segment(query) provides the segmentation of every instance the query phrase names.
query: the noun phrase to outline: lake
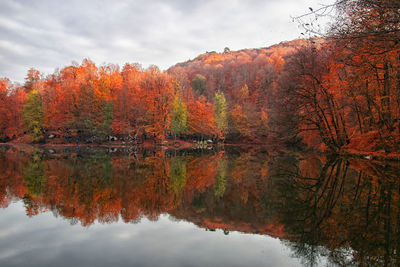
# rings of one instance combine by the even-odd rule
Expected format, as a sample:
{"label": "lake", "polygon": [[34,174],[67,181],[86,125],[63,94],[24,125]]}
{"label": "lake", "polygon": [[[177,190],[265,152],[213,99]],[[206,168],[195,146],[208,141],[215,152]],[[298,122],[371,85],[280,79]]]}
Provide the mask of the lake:
{"label": "lake", "polygon": [[294,151],[273,152],[268,149],[244,149],[232,147],[177,151],[113,148],[0,146],[0,266],[354,266],[398,266],[400,261],[398,252],[400,248],[400,211],[399,184],[400,164],[391,162],[376,162],[360,159],[335,157],[317,154],[305,154]]}

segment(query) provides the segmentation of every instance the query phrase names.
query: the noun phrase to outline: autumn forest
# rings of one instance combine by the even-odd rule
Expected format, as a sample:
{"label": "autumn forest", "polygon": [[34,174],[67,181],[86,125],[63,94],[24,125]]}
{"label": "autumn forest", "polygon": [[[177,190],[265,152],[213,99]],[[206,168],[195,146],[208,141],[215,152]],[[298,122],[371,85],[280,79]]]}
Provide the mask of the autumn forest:
{"label": "autumn forest", "polygon": [[[207,266],[399,266],[400,224],[400,0],[332,0],[332,4],[321,4],[292,19],[302,34],[279,43],[275,41],[281,25],[264,25],[269,41],[260,33],[261,44],[267,47],[239,49],[251,44],[243,29],[257,29],[258,17],[283,13],[283,7],[296,7],[295,0],[273,1],[238,1],[133,1],[69,1],[67,5],[52,0],[40,5],[16,1],[0,4],[0,30],[11,42],[0,40],[0,50],[9,47],[9,58],[18,58],[17,62],[0,69],[5,76],[0,82],[0,266]],[[35,56],[20,58],[34,49],[40,56],[54,53],[55,59],[41,62]],[[166,24],[162,32],[153,31],[159,21]],[[104,57],[119,64],[98,64]],[[26,36],[26,45],[10,46]],[[221,39],[204,46],[216,34]],[[161,66],[147,65],[149,57]],[[230,4],[221,13],[216,7]],[[137,59],[143,63],[121,63]],[[158,50],[154,45],[166,45]]]}
{"label": "autumn forest", "polygon": [[[138,64],[126,64],[121,68],[112,64],[98,66],[87,58],[81,64],[75,63],[46,76],[33,68],[29,70],[23,85],[13,84],[6,77],[0,80],[0,137],[3,142],[51,142],[50,138],[57,138],[58,142],[65,143],[71,142],[102,143],[111,140],[132,140],[136,143],[150,142],[159,143],[167,138],[191,140],[211,140],[215,142],[263,144],[271,141],[285,144],[305,146],[312,149],[333,151],[393,153],[399,151],[400,139],[400,47],[399,2],[394,0],[371,1],[367,0],[339,1],[334,5],[336,12],[336,21],[324,36],[285,42],[266,48],[231,51],[226,47],[222,53],[208,52],[184,63],[179,63],[162,72],[155,66],[144,69]],[[311,15],[318,19],[319,14],[316,10]]]}

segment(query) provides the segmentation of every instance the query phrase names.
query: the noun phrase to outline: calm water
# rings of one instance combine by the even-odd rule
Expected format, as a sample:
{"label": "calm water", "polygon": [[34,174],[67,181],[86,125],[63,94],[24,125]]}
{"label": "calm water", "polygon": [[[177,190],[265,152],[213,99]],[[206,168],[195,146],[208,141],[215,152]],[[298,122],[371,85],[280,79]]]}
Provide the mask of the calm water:
{"label": "calm water", "polygon": [[400,231],[399,166],[393,163],[376,163],[365,160],[333,158],[319,155],[307,155],[295,153],[271,153],[267,151],[247,151],[231,148],[224,151],[209,150],[195,151],[115,151],[110,149],[68,148],[27,148],[19,149],[3,146],[0,151],[0,266],[337,266],[399,266]]}

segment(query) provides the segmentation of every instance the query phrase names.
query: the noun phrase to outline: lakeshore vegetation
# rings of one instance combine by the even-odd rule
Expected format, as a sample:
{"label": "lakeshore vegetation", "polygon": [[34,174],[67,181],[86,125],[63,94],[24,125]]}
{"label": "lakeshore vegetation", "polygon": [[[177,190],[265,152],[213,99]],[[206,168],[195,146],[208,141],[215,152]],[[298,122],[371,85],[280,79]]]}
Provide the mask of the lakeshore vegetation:
{"label": "lakeshore vegetation", "polygon": [[[400,141],[400,19],[400,3],[395,0],[341,0],[331,6],[335,11],[336,21],[325,36],[281,43],[267,48],[232,51],[226,47],[222,53],[208,52],[184,63],[179,63],[165,71],[161,71],[155,66],[144,69],[138,64],[126,64],[121,68],[116,65],[97,66],[87,58],[80,64],[75,63],[46,76],[35,69],[30,69],[23,85],[13,84],[6,78],[0,80],[0,139],[4,142],[43,142],[57,136],[64,142],[104,142],[112,137],[138,141],[149,140],[159,143],[168,137],[188,139],[223,141],[233,143],[256,143],[279,142],[283,144],[298,145],[303,144],[310,148],[339,152],[344,150],[391,153],[399,152]],[[318,18],[319,9],[310,13]]]}

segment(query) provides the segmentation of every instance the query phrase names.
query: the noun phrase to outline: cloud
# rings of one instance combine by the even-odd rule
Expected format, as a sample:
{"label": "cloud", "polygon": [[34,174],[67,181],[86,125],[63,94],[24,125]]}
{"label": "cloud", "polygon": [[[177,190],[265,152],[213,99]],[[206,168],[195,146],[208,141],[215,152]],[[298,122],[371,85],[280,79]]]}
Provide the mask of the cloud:
{"label": "cloud", "polygon": [[0,265],[5,266],[26,266],[28,262],[30,266],[267,266],[300,266],[299,259],[290,257],[290,249],[278,239],[267,236],[234,232],[224,235],[221,229],[214,232],[204,230],[189,222],[172,220],[166,215],[161,215],[157,221],[150,221],[144,218],[137,224],[126,224],[122,222],[117,222],[110,224],[102,224],[96,223],[87,228],[77,225],[72,225],[60,216],[56,218],[52,213],[43,213],[30,218],[26,216],[22,201],[11,204],[7,209],[0,209]]}
{"label": "cloud", "polygon": [[221,51],[226,45],[233,50],[256,47],[265,47],[281,41],[294,39],[300,37],[300,31],[295,24],[291,22],[290,16],[306,13],[309,6],[317,6],[317,0],[257,0],[241,1],[237,0],[207,1],[184,0],[158,1],[143,0],[131,1],[92,0],[88,1],[74,0],[12,1],[0,0],[0,77],[5,77],[22,82],[28,69],[34,67],[47,74],[52,73],[54,69],[68,65],[74,60],[80,62],[84,58],[89,58],[97,63],[114,63],[122,65],[126,62],[138,62],[146,66],[156,64],[163,70],[178,62],[187,60],[207,51]]}

